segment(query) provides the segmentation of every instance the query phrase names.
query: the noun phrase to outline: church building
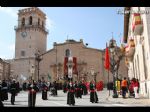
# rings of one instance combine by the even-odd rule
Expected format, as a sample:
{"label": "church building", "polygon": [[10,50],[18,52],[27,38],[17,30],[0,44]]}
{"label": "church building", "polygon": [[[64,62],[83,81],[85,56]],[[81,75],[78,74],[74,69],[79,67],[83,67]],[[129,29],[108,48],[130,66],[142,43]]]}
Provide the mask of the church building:
{"label": "church building", "polygon": [[[31,7],[33,8],[28,8],[20,10],[19,9],[18,16],[18,24],[15,28],[16,35],[15,48],[15,57],[10,63],[12,72],[11,76],[16,76],[20,78],[20,81],[22,81],[30,79],[39,80],[43,79],[47,81],[63,81],[67,79],[68,78],[72,78],[74,82],[76,80],[78,81],[83,80],[88,81],[95,80],[96,82],[101,81],[102,81],[106,84],[108,81],[108,74],[104,67],[104,64],[105,50],[102,50],[88,47],[88,45],[83,42],[83,39],[77,40],[79,41],[72,39],[67,39],[64,43],[60,43],[54,42],[53,47],[52,49],[48,50],[47,49],[47,39],[48,31],[45,26],[46,20],[46,14],[44,14],[39,8]],[[125,59],[121,60],[120,65],[118,72],[118,77],[122,79],[125,75],[127,78],[127,68],[125,64],[123,60]],[[109,76],[111,82],[113,80],[113,76],[110,71]]]}

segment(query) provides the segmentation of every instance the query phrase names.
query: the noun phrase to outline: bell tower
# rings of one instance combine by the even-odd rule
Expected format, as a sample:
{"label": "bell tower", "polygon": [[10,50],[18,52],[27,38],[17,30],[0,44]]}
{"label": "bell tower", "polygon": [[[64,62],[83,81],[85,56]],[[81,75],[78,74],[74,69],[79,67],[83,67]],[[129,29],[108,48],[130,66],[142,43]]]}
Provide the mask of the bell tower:
{"label": "bell tower", "polygon": [[19,76],[17,77],[22,77],[31,78],[35,80],[37,80],[37,63],[35,57],[36,59],[36,53],[42,54],[42,53],[46,52],[47,42],[47,37],[48,31],[45,26],[46,20],[46,16],[39,8],[33,7],[32,8],[28,8],[20,10],[19,9],[18,16],[18,22],[17,26],[15,26],[16,39],[15,42],[15,56],[14,60],[11,64],[12,68],[14,72],[13,74]]}
{"label": "bell tower", "polygon": [[46,51],[47,37],[48,32],[45,27],[46,15],[38,8],[34,7],[32,8],[28,8],[20,10],[19,9],[18,18],[18,26],[15,27],[16,35],[15,53],[15,59],[23,58],[34,57],[34,56],[36,52],[40,52],[40,54],[45,52]]}

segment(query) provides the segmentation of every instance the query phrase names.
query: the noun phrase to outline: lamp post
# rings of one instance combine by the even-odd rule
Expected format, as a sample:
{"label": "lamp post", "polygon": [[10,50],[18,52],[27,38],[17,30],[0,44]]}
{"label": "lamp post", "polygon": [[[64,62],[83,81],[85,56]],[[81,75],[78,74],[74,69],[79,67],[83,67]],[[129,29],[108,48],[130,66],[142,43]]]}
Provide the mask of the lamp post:
{"label": "lamp post", "polygon": [[117,47],[116,41],[112,38],[109,42],[109,48],[112,55],[112,60],[111,69],[113,76],[113,98],[118,98],[118,94],[117,93],[115,84],[116,80],[115,73],[115,65],[116,67],[114,56],[115,58],[116,49],[116,45]]}
{"label": "lamp post", "polygon": [[36,53],[35,54],[35,59],[38,63],[37,67],[38,69],[38,82],[39,80],[39,72],[40,68],[39,70],[39,64],[42,59],[42,56],[41,58],[39,52],[38,52]]}

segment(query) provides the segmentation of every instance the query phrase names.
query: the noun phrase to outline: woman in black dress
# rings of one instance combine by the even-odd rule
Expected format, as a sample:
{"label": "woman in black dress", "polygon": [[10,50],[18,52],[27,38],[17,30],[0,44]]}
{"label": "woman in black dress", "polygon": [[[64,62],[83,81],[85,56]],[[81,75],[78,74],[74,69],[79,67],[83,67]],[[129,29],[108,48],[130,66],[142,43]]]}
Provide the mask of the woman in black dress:
{"label": "woman in black dress", "polygon": [[67,100],[67,104],[70,105],[75,105],[75,96],[74,98],[75,94],[74,96],[75,92],[75,88],[72,82],[71,81],[68,85],[68,89]]}
{"label": "woman in black dress", "polygon": [[98,97],[96,91],[96,86],[93,80],[91,83],[90,81],[90,102],[94,103],[98,103]]}

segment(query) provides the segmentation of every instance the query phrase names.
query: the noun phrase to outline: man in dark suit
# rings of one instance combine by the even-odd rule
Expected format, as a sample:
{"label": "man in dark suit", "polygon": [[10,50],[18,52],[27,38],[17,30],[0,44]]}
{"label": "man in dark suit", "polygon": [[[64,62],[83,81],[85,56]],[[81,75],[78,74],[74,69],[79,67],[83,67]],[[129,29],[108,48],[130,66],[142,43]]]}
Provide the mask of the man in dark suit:
{"label": "man in dark suit", "polygon": [[15,97],[17,93],[17,84],[14,78],[10,86],[11,99],[11,104],[14,105],[15,99]]}

